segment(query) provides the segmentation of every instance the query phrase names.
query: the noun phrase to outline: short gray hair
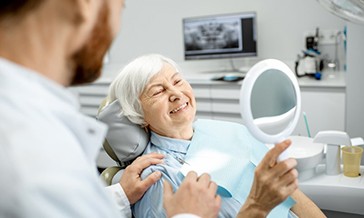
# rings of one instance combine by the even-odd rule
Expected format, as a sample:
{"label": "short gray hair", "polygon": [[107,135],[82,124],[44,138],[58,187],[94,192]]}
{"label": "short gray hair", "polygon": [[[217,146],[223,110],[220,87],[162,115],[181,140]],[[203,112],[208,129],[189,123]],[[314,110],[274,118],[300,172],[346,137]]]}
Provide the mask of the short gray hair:
{"label": "short gray hair", "polygon": [[168,58],[158,54],[150,54],[141,56],[135,59],[124,67],[111,84],[109,90],[107,99],[108,103],[118,100],[120,104],[122,109],[121,113],[129,119],[133,123],[143,126],[145,126],[144,115],[139,97],[152,77],[161,71],[165,64],[168,64],[175,68],[177,72],[180,72],[176,63],[172,60]]}

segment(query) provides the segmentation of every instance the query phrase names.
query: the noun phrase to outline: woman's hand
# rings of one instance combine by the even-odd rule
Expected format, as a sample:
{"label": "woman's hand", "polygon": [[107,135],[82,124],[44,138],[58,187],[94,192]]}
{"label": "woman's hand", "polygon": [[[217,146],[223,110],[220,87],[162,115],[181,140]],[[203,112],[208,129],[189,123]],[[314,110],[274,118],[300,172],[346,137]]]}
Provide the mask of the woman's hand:
{"label": "woman's hand", "polygon": [[255,172],[254,181],[249,195],[245,203],[239,212],[238,217],[266,217],[272,209],[283,201],[295,191],[298,187],[298,178],[297,180],[298,172],[294,167],[297,165],[297,161],[291,158],[277,163],[277,159],[280,154],[290,146],[291,142],[290,140],[285,140],[284,142],[277,144],[269,151],[267,153],[259,165],[256,167]]}
{"label": "woman's hand", "polygon": [[216,195],[217,187],[216,183],[212,182],[210,176],[207,174],[203,174],[198,178],[196,173],[191,171],[187,175],[178,190],[174,194],[170,184],[166,181],[164,181],[164,205],[168,218],[178,214],[185,213],[193,214],[205,218],[213,218],[217,217],[220,208],[221,202],[221,198]]}

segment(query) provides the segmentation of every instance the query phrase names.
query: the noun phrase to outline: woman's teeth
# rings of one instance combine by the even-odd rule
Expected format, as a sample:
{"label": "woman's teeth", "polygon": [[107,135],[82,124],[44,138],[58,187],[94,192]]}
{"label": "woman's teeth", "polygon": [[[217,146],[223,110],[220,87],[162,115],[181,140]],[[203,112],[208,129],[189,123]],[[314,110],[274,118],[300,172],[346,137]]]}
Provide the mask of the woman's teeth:
{"label": "woman's teeth", "polygon": [[177,108],[171,111],[171,113],[175,113],[184,108],[187,107],[187,103],[184,103],[184,104]]}

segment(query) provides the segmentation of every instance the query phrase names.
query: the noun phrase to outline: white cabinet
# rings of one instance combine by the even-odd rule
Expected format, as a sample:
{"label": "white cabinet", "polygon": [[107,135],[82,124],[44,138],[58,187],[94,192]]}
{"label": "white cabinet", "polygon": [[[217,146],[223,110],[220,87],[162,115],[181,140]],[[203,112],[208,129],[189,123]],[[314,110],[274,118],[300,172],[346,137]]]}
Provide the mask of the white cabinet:
{"label": "white cabinet", "polygon": [[217,82],[205,80],[189,80],[194,92],[197,103],[197,118],[205,118],[222,120],[242,123],[242,119],[240,115],[239,103],[240,89],[241,84],[237,83]]}

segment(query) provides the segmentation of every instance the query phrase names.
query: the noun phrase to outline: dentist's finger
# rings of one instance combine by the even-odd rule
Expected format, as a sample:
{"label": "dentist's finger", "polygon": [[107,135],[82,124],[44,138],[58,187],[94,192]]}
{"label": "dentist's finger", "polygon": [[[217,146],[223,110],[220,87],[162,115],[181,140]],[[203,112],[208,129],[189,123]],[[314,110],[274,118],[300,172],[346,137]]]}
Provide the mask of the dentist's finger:
{"label": "dentist's finger", "polygon": [[150,186],[152,186],[154,184],[161,178],[162,174],[161,172],[157,171],[154,172],[148,176],[143,180],[140,183],[140,187],[144,193]]}
{"label": "dentist's finger", "polygon": [[151,154],[144,155],[139,157],[135,160],[134,160],[132,164],[133,166],[131,170],[135,171],[140,174],[144,169],[152,165],[154,165],[163,163],[164,154],[155,153],[151,153]]}
{"label": "dentist's finger", "polygon": [[210,194],[215,195],[216,195],[218,186],[215,182],[211,181],[209,185],[209,188]]}
{"label": "dentist's finger", "polygon": [[211,179],[210,175],[206,173],[203,173],[198,179],[199,184],[203,185],[204,187],[208,187],[210,185]]}
{"label": "dentist's finger", "polygon": [[190,171],[190,173],[189,171],[184,179],[185,180],[187,181],[196,183],[198,178],[197,173],[194,171]]}

